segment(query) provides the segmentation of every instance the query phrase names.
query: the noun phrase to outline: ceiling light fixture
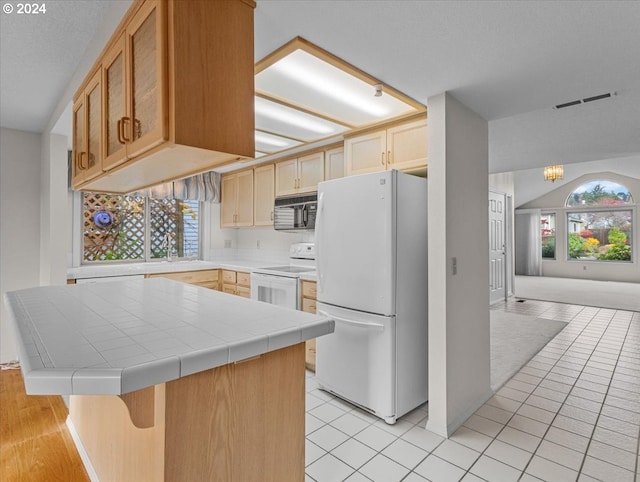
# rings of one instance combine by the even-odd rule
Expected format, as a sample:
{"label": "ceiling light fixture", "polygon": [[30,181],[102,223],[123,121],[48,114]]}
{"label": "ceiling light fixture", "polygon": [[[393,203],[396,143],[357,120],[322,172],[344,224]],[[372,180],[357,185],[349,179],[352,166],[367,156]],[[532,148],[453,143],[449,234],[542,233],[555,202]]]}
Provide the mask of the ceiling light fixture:
{"label": "ceiling light fixture", "polygon": [[[296,61],[296,57],[291,55],[282,59],[274,64],[272,68],[301,84],[305,85],[325,95],[351,107],[374,116],[386,116],[388,113],[386,109],[379,105],[374,103],[368,98],[363,97],[361,92],[351,89],[345,88],[345,82],[336,82],[326,76],[320,75],[321,69],[329,69],[336,72],[335,74],[346,78],[347,74],[334,67],[324,63],[308,54],[298,50],[304,58],[305,65]],[[318,75],[310,70],[309,66],[314,64],[321,64],[318,68]],[[350,78],[350,82],[359,82],[354,78]]]}
{"label": "ceiling light fixture", "polygon": [[563,165],[553,165],[551,166],[546,166],[544,169],[544,179],[547,181],[555,182],[556,180],[563,179]]}
{"label": "ceiling light fixture", "polygon": [[281,148],[288,147],[294,143],[289,143],[279,138],[262,133],[256,131],[255,136],[255,141],[258,142],[276,147],[283,147]]}
{"label": "ceiling light fixture", "polygon": [[287,124],[294,125],[319,134],[327,135],[336,132],[331,126],[314,120],[303,114],[281,106],[275,103],[266,101],[256,96],[255,101],[255,110],[256,114],[260,114],[275,120],[283,122]]}

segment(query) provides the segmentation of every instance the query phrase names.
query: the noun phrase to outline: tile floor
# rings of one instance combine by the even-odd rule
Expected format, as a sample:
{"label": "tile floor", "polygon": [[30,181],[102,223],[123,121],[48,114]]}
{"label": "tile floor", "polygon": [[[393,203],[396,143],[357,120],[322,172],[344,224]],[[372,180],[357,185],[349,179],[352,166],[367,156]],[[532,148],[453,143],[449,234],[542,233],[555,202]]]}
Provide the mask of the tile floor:
{"label": "tile floor", "polygon": [[326,482],[341,481],[408,482],[429,481],[576,481],[638,482],[640,415],[640,313],[536,301],[510,302],[494,305],[492,309],[570,322],[567,326],[552,340],[447,440],[424,429],[428,415],[427,405],[418,408],[391,426],[363,411],[320,390],[310,371],[307,378],[306,451],[306,481]]}

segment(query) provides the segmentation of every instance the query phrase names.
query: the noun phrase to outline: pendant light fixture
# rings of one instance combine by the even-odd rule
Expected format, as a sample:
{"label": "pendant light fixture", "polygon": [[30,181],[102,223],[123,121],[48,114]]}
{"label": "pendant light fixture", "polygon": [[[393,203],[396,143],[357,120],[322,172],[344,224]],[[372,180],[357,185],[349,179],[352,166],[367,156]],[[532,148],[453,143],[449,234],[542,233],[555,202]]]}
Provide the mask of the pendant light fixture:
{"label": "pendant light fixture", "polygon": [[553,165],[551,166],[546,166],[544,169],[544,180],[554,182],[559,179],[563,179],[563,165]]}

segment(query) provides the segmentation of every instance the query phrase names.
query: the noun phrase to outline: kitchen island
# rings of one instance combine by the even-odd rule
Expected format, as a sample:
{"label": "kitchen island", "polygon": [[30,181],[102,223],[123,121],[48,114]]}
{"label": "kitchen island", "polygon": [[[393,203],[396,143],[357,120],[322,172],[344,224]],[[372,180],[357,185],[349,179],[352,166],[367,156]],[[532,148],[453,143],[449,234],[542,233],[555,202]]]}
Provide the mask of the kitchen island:
{"label": "kitchen island", "polygon": [[100,480],[304,481],[304,406],[305,398],[304,341],[333,332],[334,324],[331,319],[261,303],[162,278],[107,283],[33,288],[5,294],[5,301],[17,334],[22,368],[27,394],[70,394],[69,424],[90,473],[94,470]]}

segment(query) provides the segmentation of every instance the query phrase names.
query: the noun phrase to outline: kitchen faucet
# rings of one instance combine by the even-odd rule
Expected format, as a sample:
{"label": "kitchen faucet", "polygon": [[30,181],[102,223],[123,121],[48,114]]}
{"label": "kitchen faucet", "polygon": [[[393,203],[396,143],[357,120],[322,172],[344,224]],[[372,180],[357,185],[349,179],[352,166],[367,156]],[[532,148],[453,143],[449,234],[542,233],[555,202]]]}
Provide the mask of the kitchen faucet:
{"label": "kitchen faucet", "polygon": [[171,237],[169,233],[166,233],[164,237],[161,247],[166,249],[166,259],[167,261],[171,261]]}

